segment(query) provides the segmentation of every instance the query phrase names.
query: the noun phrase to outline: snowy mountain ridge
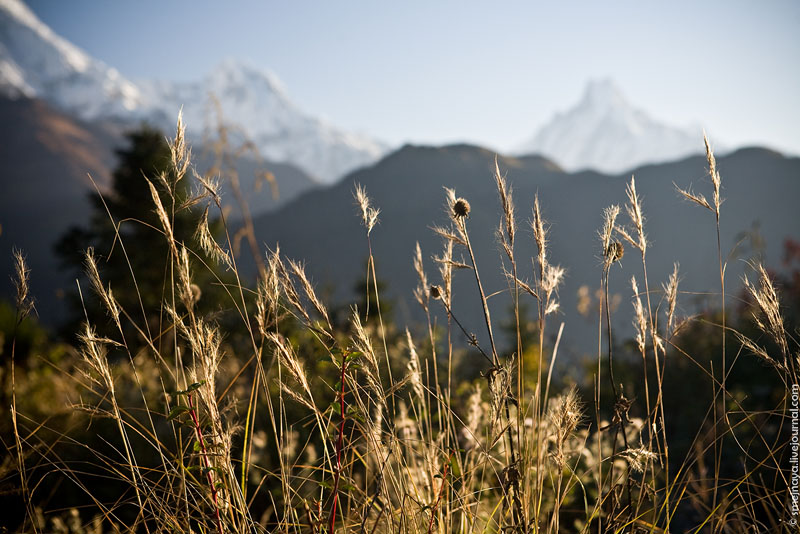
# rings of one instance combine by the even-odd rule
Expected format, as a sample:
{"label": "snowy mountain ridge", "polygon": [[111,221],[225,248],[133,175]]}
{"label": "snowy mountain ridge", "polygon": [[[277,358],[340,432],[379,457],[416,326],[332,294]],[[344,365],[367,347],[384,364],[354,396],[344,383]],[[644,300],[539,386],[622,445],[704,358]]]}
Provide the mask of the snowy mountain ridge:
{"label": "snowy mountain ridge", "polygon": [[703,151],[701,127],[679,128],[658,122],[642,111],[630,105],[618,87],[611,80],[596,80],[588,83],[581,101],[569,110],[556,114],[550,121],[540,128],[533,138],[515,151],[521,153],[538,153],[554,160],[567,170],[593,169],[609,173],[620,173],[644,164],[663,162],[681,158]]}
{"label": "snowy mountain ridge", "polygon": [[[369,137],[344,131],[303,111],[293,102],[277,76],[270,72],[232,60],[223,61],[200,80],[180,83],[161,81],[131,81],[115,69],[92,57],[56,34],[20,0],[0,0],[0,95],[13,98],[20,97],[39,98],[83,120],[112,119],[135,125],[145,119],[169,132],[173,129],[178,110],[182,108],[190,136],[200,141],[214,115],[211,94],[219,100],[224,122],[240,128],[267,159],[295,164],[322,182],[331,183],[352,170],[376,162],[390,147]],[[594,169],[609,173],[619,173],[647,163],[657,163],[681,158],[702,151],[701,127],[676,128],[657,121],[630,104],[612,81],[589,82],[581,101],[571,109],[557,114],[527,142],[512,152],[519,153],[537,153],[553,160],[567,170]]]}
{"label": "snowy mountain ridge", "polygon": [[376,161],[387,151],[387,146],[368,137],[342,131],[323,121],[307,114],[293,103],[279,78],[272,73],[229,58],[218,65],[200,81],[179,83],[159,82],[144,82],[140,83],[146,101],[150,103],[153,110],[162,114],[161,121],[173,120],[177,110],[182,108],[185,122],[199,134],[214,115],[212,95],[221,103],[222,121],[240,127],[259,149],[262,155],[268,159],[291,162],[323,181],[330,183],[350,171]]}
{"label": "snowy mountain ridge", "polygon": [[153,81],[135,83],[125,78],[116,70],[93,58],[52,31],[20,0],[0,0],[0,96],[40,98],[84,120],[112,119],[135,123],[145,119],[169,131],[173,128],[179,109],[183,108],[185,120],[190,133],[199,139],[208,121],[212,93],[221,102],[225,121],[241,128],[267,158],[296,164],[323,182],[332,182],[348,172],[377,160],[386,152],[387,146],[365,136],[345,132],[302,111],[290,100],[284,87],[274,74],[230,60],[223,62],[198,82],[176,83]]}
{"label": "snowy mountain ridge", "polygon": [[93,119],[104,116],[127,116],[142,106],[143,102],[138,88],[115,70],[92,58],[70,43],[57,35],[47,26],[40,21],[30,9],[18,0],[0,0],[0,93],[9,96],[37,97],[49,101],[64,110],[86,119]]}

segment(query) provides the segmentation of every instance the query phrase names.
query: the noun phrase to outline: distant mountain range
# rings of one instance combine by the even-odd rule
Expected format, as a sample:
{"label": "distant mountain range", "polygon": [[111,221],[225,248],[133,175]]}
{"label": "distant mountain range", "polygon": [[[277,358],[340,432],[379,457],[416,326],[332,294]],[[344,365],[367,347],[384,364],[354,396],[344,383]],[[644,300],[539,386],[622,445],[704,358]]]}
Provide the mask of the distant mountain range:
{"label": "distant mountain range", "polygon": [[[52,31],[20,0],[0,0],[0,96],[42,98],[58,109],[85,121],[114,119],[130,125],[146,120],[168,131],[172,130],[178,110],[182,108],[190,133],[196,141],[200,141],[211,116],[211,94],[219,100],[225,120],[241,129],[269,160],[295,165],[323,183],[332,183],[349,172],[373,163],[389,151],[388,145],[367,136],[344,131],[299,109],[294,103],[278,78],[270,72],[232,60],[225,61],[213,68],[200,80],[178,83],[154,80],[137,82],[90,56]],[[669,161],[697,153],[702,137],[700,127],[678,128],[661,123],[628,103],[621,91],[609,80],[589,82],[581,101],[571,109],[557,114],[526,142],[508,152],[519,154],[542,154],[569,171],[589,169],[613,173],[626,171],[643,164]]]}
{"label": "distant mountain range", "polygon": [[148,82],[136,83],[126,78],[115,69],[95,59],[57,35],[19,0],[0,0],[0,96],[41,98],[60,110],[74,115],[81,120],[115,119],[134,124],[146,120],[168,131],[173,130],[179,108],[183,107],[188,129],[200,141],[208,118],[209,95],[213,94],[222,101],[226,120],[243,128],[265,157],[275,161],[292,163],[323,182],[331,182],[354,169],[377,160],[386,150],[386,146],[367,137],[343,131],[306,113],[293,104],[275,75],[230,60],[219,65],[203,80],[187,83]]}
{"label": "distant mountain range", "polygon": [[610,173],[620,173],[648,163],[659,163],[678,159],[702,151],[702,127],[677,128],[659,122],[628,103],[621,90],[610,80],[597,80],[589,83],[580,102],[569,110],[557,114],[535,134],[531,140],[517,148],[516,152],[541,154],[556,161],[568,171],[590,169]]}
{"label": "distant mountain range", "polygon": [[[353,298],[351,288],[364,276],[366,245],[351,196],[355,182],[363,183],[382,215],[372,237],[379,277],[388,282],[387,296],[396,299],[399,320],[420,319],[409,295],[416,282],[410,261],[416,240],[421,243],[430,278],[435,280],[435,266],[428,259],[442,247],[429,226],[444,222],[442,186],[454,187],[473,204],[470,225],[485,285],[496,317],[503,318],[509,304],[493,234],[500,215],[491,175],[495,153],[468,144],[443,147],[406,146],[392,152],[379,142],[342,131],[296,108],[275,75],[233,61],[223,62],[198,83],[133,82],[53,33],[20,0],[0,0],[0,191],[0,277],[7,281],[11,271],[10,248],[17,245],[27,252],[32,269],[32,285],[43,321],[52,325],[59,318],[59,293],[73,282],[60,272],[52,253],[53,242],[70,226],[87,222],[88,172],[105,188],[115,164],[114,150],[124,143],[123,131],[145,120],[172,133],[178,110],[183,106],[200,172],[211,164],[203,138],[209,89],[220,101],[225,119],[240,126],[268,159],[262,166],[277,178],[281,198],[276,201],[266,191],[255,194],[254,159],[243,157],[236,161],[243,188],[248,195],[259,241],[307,262],[310,275],[338,301]],[[673,261],[680,261],[685,291],[704,291],[716,286],[716,246],[713,225],[706,212],[678,201],[672,183],[707,188],[704,158],[690,155],[703,151],[700,129],[682,130],[664,126],[628,104],[613,82],[591,82],[579,105],[554,117],[532,140],[498,161],[514,186],[521,230],[538,190],[545,215],[552,225],[550,259],[568,268],[567,281],[561,293],[563,314],[553,321],[566,320],[565,346],[589,351],[597,324],[576,313],[578,288],[596,288],[599,274],[596,233],[604,206],[624,202],[624,183],[633,171],[644,200],[652,249],[648,252],[651,287],[657,288],[671,270]],[[725,197],[722,220],[723,247],[729,252],[756,223],[767,242],[765,257],[776,265],[782,240],[800,234],[800,160],[753,147],[719,158]],[[469,328],[482,338],[481,316],[473,281],[464,272],[458,272],[454,310]],[[628,254],[612,276],[612,290],[628,301],[630,274],[641,276],[635,254]],[[528,277],[533,246],[528,230],[520,231],[518,253]],[[735,288],[744,262],[731,259],[727,277]],[[686,311],[693,309],[699,296],[682,298]],[[628,313],[622,313],[621,333],[628,327]]]}
{"label": "distant mountain range", "polygon": [[[381,212],[371,236],[378,277],[387,283],[385,299],[394,298],[399,321],[424,319],[411,295],[417,279],[411,264],[416,241],[420,241],[430,282],[437,283],[437,267],[430,258],[441,253],[443,243],[430,227],[447,224],[443,186],[452,187],[472,205],[468,224],[482,278],[497,325],[510,318],[510,304],[500,262],[501,254],[495,235],[501,211],[492,175],[495,153],[475,146],[457,145],[438,147],[406,146],[370,167],[359,170],[332,187],[307,192],[279,210],[254,220],[259,240],[293,258],[304,260],[316,285],[341,303],[360,298],[353,289],[365,275],[367,243],[352,197],[356,182],[362,184]],[[517,241],[521,276],[531,280],[535,247],[529,225],[534,195],[538,192],[544,216],[550,225],[550,261],[567,268],[566,282],[560,292],[561,312],[550,319],[553,333],[561,320],[566,322],[562,347],[578,353],[596,351],[597,317],[583,317],[577,312],[578,290],[585,285],[593,296],[599,285],[601,252],[597,235],[605,206],[625,203],[625,187],[631,174],[610,175],[589,171],[569,173],[542,157],[499,157],[499,167],[513,186],[519,226]],[[689,314],[703,306],[718,307],[718,297],[696,296],[719,286],[714,216],[678,197],[673,182],[711,196],[705,157],[695,156],[673,162],[634,169],[637,189],[643,200],[647,235],[652,247],[647,252],[650,285],[657,305],[661,283],[666,281],[675,261],[680,262],[681,290],[678,313]],[[768,265],[779,266],[784,238],[800,239],[800,158],[788,158],[767,149],[742,149],[718,160],[725,200],[721,218],[723,255],[729,258],[727,277],[731,307],[741,283],[740,277],[751,254],[763,253]],[[462,322],[486,344],[482,314],[474,279],[469,271],[456,271],[453,310]],[[630,279],[633,274],[641,281],[641,261],[632,249],[611,272],[611,290],[621,297],[617,323],[620,339],[631,333]],[[747,235],[755,229],[766,242],[764,250],[753,250]],[[439,325],[447,321],[439,308]]]}
{"label": "distant mountain range", "polygon": [[[364,277],[366,244],[352,196],[355,183],[362,183],[382,215],[372,235],[379,277],[387,283],[386,298],[395,299],[398,319],[411,322],[421,318],[410,294],[417,281],[410,262],[415,242],[420,241],[431,281],[437,280],[431,256],[440,252],[441,244],[429,227],[445,223],[443,186],[453,187],[472,204],[469,227],[487,293],[499,293],[490,300],[493,313],[499,320],[506,317],[509,305],[493,233],[499,220],[499,207],[492,178],[494,153],[476,146],[425,147],[408,145],[331,186],[319,187],[295,168],[266,165],[275,172],[279,183],[307,185],[288,191],[283,205],[268,204],[269,192],[249,196],[261,203],[254,206],[256,232],[259,242],[271,248],[278,244],[289,257],[305,260],[314,282],[335,301],[346,302],[356,297],[352,288]],[[71,225],[87,223],[88,172],[106,188],[120,138],[111,125],[77,120],[37,99],[0,100],[0,187],[7,193],[0,196],[0,248],[6,258],[0,263],[0,279],[11,275],[10,247],[17,246],[26,251],[32,268],[32,286],[43,321],[52,325],[61,316],[59,295],[74,282],[60,272],[52,251],[53,242]],[[534,248],[527,222],[535,192],[539,192],[544,214],[551,226],[551,260],[567,268],[567,281],[561,292],[562,314],[552,319],[567,322],[564,346],[576,351],[589,351],[597,324],[576,312],[579,287],[596,288],[599,277],[599,252],[596,236],[604,206],[623,202],[627,175],[608,175],[590,171],[570,173],[540,156],[500,157],[499,164],[513,185],[520,226],[518,252],[524,276],[530,278],[530,261]],[[696,156],[670,163],[644,166],[634,171],[647,216],[647,232],[653,247],[647,253],[651,286],[658,288],[677,260],[681,263],[682,291],[706,291],[716,284],[716,246],[713,221],[707,212],[678,199],[672,184],[708,189],[704,158]],[[765,149],[742,149],[718,160],[723,179],[722,243],[727,254],[756,225],[767,246],[761,251],[772,266],[778,265],[783,238],[799,238],[800,222],[797,200],[800,196],[800,161]],[[466,326],[481,337],[483,333],[474,282],[466,271],[456,273],[454,309]],[[629,252],[612,275],[612,289],[627,306],[630,275],[641,275],[636,253]],[[748,251],[745,245],[728,263],[729,288],[737,287]],[[253,192],[252,162],[241,160],[239,170],[245,191]],[[699,297],[687,296],[681,299],[682,312],[695,310]],[[620,333],[629,327],[628,315],[623,309]],[[243,253],[240,263],[247,269],[248,257]],[[9,295],[10,284],[3,284],[3,294]]]}

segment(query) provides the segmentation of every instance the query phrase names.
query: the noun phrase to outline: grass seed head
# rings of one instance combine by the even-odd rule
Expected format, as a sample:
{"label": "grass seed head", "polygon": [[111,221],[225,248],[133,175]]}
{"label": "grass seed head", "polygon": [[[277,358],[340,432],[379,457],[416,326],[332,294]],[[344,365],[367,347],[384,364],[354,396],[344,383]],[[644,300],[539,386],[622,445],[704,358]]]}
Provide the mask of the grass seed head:
{"label": "grass seed head", "polygon": [[408,371],[413,390],[421,406],[424,406],[426,400],[423,386],[420,362],[418,354],[409,330],[406,328],[406,336],[409,352],[409,360],[407,366]]}
{"label": "grass seed head", "polygon": [[364,188],[361,184],[356,184],[354,196],[361,212],[362,224],[367,228],[367,235],[369,235],[378,221],[378,217],[380,210],[372,207],[371,202]]}
{"label": "grass seed head", "polygon": [[439,265],[439,270],[442,283],[442,286],[436,286],[438,297],[434,296],[433,285],[430,291],[431,298],[442,298],[445,305],[450,307],[452,290],[453,254],[454,241],[450,239],[445,238],[443,254],[434,258]]}
{"label": "grass seed head", "polygon": [[643,354],[645,353],[645,347],[647,336],[647,322],[645,318],[644,310],[635,276],[631,276],[631,284],[634,296],[634,310],[635,314],[633,322],[636,332],[635,340],[636,340],[639,351]]}
{"label": "grass seed head", "polygon": [[15,275],[14,282],[16,290],[16,295],[15,302],[20,318],[26,317],[34,308],[34,302],[29,293],[29,282],[30,270],[28,266],[24,254],[18,249],[14,249],[13,252],[15,271]]}
{"label": "grass seed head", "polygon": [[182,108],[178,115],[176,134],[175,138],[169,143],[169,147],[171,156],[171,161],[175,174],[175,183],[179,182],[186,174],[190,164],[191,158],[191,150],[187,147],[185,135],[185,125],[183,121]]}
{"label": "grass seed head", "polygon": [[306,275],[304,266],[300,263],[292,260],[288,261],[289,266],[295,277],[299,282],[308,300],[330,328],[331,325],[327,310],[320,299],[318,298],[314,289],[311,283],[308,279]]}
{"label": "grass seed head", "polygon": [[120,327],[120,308],[111,291],[110,285],[107,290],[103,285],[101,280],[93,247],[89,247],[85,253],[84,265],[92,287],[95,292],[100,298],[104,305],[108,313],[112,318],[117,326]]}
{"label": "grass seed head", "polygon": [[430,295],[427,290],[429,286],[426,273],[425,274],[421,248],[418,241],[416,244],[414,260],[413,259],[414,268],[418,277],[418,284],[414,291],[415,298],[420,305],[424,310],[428,310],[428,300]]}
{"label": "grass seed head", "polygon": [[722,202],[720,194],[721,186],[721,178],[716,165],[716,160],[710,145],[710,141],[704,131],[704,142],[709,170],[709,174],[711,178],[713,188],[714,210],[718,218],[719,216],[720,206]]}
{"label": "grass seed head", "polygon": [[562,469],[566,463],[567,457],[564,446],[569,437],[574,433],[583,418],[583,408],[579,399],[576,388],[573,386],[564,394],[550,401],[550,405],[547,414],[547,418],[554,434],[556,449],[552,456],[556,464]]}
{"label": "grass seed head", "polygon": [[543,270],[547,262],[546,258],[547,232],[541,213],[540,205],[537,192],[534,199],[533,216],[533,220],[531,224],[533,230],[534,236],[538,251],[538,261],[541,269]]}
{"label": "grass seed head", "polygon": [[675,333],[674,329],[675,321],[675,310],[677,302],[677,294],[679,279],[678,274],[679,268],[679,264],[676,262],[673,267],[673,271],[668,280],[667,284],[663,286],[664,292],[667,299],[667,308],[666,312],[667,318],[667,336],[670,337]]}
{"label": "grass seed head", "polygon": [[[500,224],[500,235],[508,249],[513,249],[514,240],[516,231],[516,223],[514,215],[514,205],[512,196],[513,192],[511,186],[508,185],[505,177],[500,172],[497,157],[495,157],[495,165],[494,176],[497,187],[503,213],[503,217]],[[506,244],[505,236],[509,242]]]}
{"label": "grass seed head", "polygon": [[644,218],[642,208],[641,200],[636,190],[635,181],[633,175],[626,189],[626,194],[628,198],[628,203],[626,206],[626,211],[636,232],[636,240],[624,233],[622,235],[628,239],[644,254],[647,246],[647,240],[644,231]]}
{"label": "grass seed head", "polygon": [[752,283],[745,274],[743,279],[746,290],[754,301],[757,309],[752,315],[758,327],[764,332],[772,337],[776,344],[780,347],[785,358],[789,351],[783,319],[780,309],[780,301],[776,290],[771,278],[761,263],[757,263],[753,267],[758,275],[757,286]]}
{"label": "grass seed head", "polygon": [[633,471],[641,473],[643,472],[649,462],[658,458],[657,454],[643,447],[635,449],[630,448],[622,452],[621,455],[627,459],[630,466]]}
{"label": "grass seed head", "polygon": [[199,244],[202,250],[214,261],[224,263],[229,269],[233,268],[232,262],[228,252],[223,249],[214,238],[211,232],[208,219],[209,213],[209,206],[206,206],[194,234],[195,239]]}

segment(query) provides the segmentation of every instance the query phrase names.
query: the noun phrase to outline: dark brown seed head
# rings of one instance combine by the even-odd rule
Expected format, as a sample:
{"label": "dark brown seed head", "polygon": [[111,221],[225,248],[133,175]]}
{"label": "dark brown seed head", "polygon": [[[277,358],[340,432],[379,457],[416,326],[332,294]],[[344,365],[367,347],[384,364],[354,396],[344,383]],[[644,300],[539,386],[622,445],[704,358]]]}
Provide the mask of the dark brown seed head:
{"label": "dark brown seed head", "polygon": [[620,242],[616,241],[610,243],[605,253],[606,258],[612,263],[619,260],[623,257],[624,253],[624,245]]}
{"label": "dark brown seed head", "polygon": [[441,296],[442,291],[439,285],[431,285],[429,289],[429,294],[431,298],[436,299],[440,298]]}
{"label": "dark brown seed head", "polygon": [[459,198],[453,203],[452,207],[453,215],[455,219],[459,219],[464,218],[468,216],[470,211],[470,204],[465,198]]}

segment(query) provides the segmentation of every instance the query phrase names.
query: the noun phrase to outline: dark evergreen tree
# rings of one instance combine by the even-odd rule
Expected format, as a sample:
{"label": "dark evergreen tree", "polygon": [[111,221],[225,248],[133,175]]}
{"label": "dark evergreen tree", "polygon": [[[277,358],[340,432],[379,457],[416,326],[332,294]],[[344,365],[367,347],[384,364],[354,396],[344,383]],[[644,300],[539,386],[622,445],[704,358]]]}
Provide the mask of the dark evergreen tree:
{"label": "dark evergreen tree", "polygon": [[[203,314],[219,309],[225,293],[219,281],[226,276],[194,243],[193,237],[203,213],[203,206],[191,201],[190,177],[186,176],[175,184],[172,193],[166,184],[175,183],[176,172],[171,161],[170,147],[162,133],[147,125],[127,135],[129,145],[117,151],[118,165],[114,172],[110,190],[91,196],[92,209],[86,226],[70,228],[57,244],[56,250],[65,268],[72,269],[81,282],[81,291],[76,290],[68,297],[72,300],[71,315],[64,327],[66,333],[73,336],[85,319],[98,329],[98,334],[114,337],[118,332],[101,302],[92,292],[83,274],[86,250],[93,247],[103,285],[111,287],[114,297],[130,319],[156,339],[165,320],[164,303],[173,304],[172,288],[177,281],[168,244],[156,211],[148,180],[154,185],[170,220],[176,242],[186,244],[192,251],[193,281],[202,297],[198,303]],[[129,343],[136,339],[143,342],[136,329],[131,327],[125,334]]]}

